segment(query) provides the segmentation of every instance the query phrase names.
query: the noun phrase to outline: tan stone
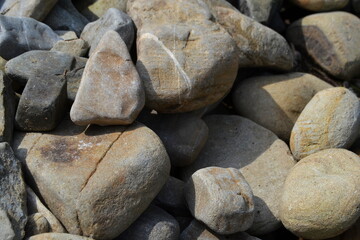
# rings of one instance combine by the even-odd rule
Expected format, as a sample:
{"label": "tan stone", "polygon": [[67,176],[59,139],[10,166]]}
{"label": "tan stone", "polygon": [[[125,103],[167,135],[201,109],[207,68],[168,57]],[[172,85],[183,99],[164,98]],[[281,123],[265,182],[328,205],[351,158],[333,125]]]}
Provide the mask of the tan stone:
{"label": "tan stone", "polygon": [[81,236],[69,234],[63,233],[45,233],[37,235],[36,235],[29,238],[26,240],[94,240],[93,238],[89,238]]}
{"label": "tan stone", "polygon": [[292,0],[290,1],[302,8],[313,11],[324,11],[337,10],[345,7],[349,2],[349,0],[302,0]]}
{"label": "tan stone", "polygon": [[290,172],[286,180],[281,201],[281,220],[285,227],[297,235],[309,239],[323,239],[337,236],[349,228],[353,225],[360,215],[360,193],[359,189],[360,179],[360,158],[356,154],[344,149],[327,149],[308,156],[300,161]]}
{"label": "tan stone", "polygon": [[243,80],[236,86],[232,96],[234,106],[239,115],[246,117],[275,133],[278,137],[287,142],[289,142],[291,131],[298,117],[306,105],[318,91],[332,87],[331,85],[323,81],[312,75],[304,73],[291,73],[287,74],[265,76],[255,77]]}
{"label": "tan stone", "polygon": [[90,20],[93,21],[97,20],[99,18],[104,15],[109,8],[115,8],[125,12],[127,0],[86,0],[84,1],[79,1],[75,2],[75,4],[80,10],[83,15]]}
{"label": "tan stone", "polygon": [[349,148],[358,136],[360,128],[360,102],[356,95],[349,90],[342,87],[337,87],[335,88],[326,89],[317,93],[306,106],[298,118],[291,132],[290,145],[291,150],[295,158],[299,160],[311,154],[324,149],[333,148]]}

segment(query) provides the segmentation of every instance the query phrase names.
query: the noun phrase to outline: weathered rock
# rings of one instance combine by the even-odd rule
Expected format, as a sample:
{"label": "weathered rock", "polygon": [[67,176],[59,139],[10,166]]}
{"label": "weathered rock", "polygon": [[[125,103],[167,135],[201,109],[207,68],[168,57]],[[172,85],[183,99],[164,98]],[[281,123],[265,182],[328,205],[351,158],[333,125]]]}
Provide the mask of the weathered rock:
{"label": "weathered rock", "polygon": [[[66,231],[59,221],[44,205],[41,201],[36,195],[31,188],[27,187],[26,186],[27,198],[28,214],[40,213],[43,217],[44,216],[48,223],[49,231],[50,232],[65,233]],[[42,135],[40,134],[36,134],[34,133],[33,135],[40,137]],[[21,155],[21,159],[23,159],[26,157],[26,153],[25,155]],[[25,133],[22,134],[18,133],[18,135],[21,135],[24,137]],[[31,147],[34,142],[31,141]],[[21,143],[15,143],[15,145],[19,144]],[[18,136],[17,140],[19,140],[19,136]],[[25,146],[24,151],[26,148]],[[30,140],[32,140],[31,137]],[[38,139],[37,137],[36,140]]]}
{"label": "weathered rock", "polygon": [[27,51],[34,50],[50,50],[57,41],[61,40],[59,36],[54,32],[46,25],[33,19],[29,18],[24,18],[12,17],[4,16],[0,15],[0,28],[2,29],[0,33],[0,56],[7,60],[15,57]]}
{"label": "weathered rock", "polygon": [[321,11],[325,11],[338,10],[345,7],[349,2],[349,0],[334,0],[330,1],[326,0],[291,0],[291,2],[302,8],[312,11],[320,12]]}
{"label": "weathered rock", "polygon": [[5,70],[5,66],[7,62],[5,59],[0,56],[0,70],[4,72]]}
{"label": "weathered rock", "polygon": [[129,0],[128,5],[128,13],[133,19],[138,30],[137,47],[137,67],[140,76],[144,83],[147,97],[146,104],[149,108],[165,113],[185,112],[195,110],[213,103],[221,99],[231,88],[236,76],[238,65],[236,46],[229,34],[219,25],[215,21],[206,5],[199,1],[193,0],[149,0]]}
{"label": "weathered rock", "polygon": [[360,48],[357,47],[360,45],[360,31],[358,31],[360,24],[360,19],[354,15],[344,12],[331,12],[329,13],[320,13],[307,16],[293,23],[287,30],[287,39],[291,42],[298,48],[307,55],[324,71],[341,80],[349,80],[356,76],[360,76]]}
{"label": "weathered rock", "polygon": [[66,74],[67,86],[67,96],[69,100],[74,101],[80,84],[84,70],[88,60],[87,58],[79,57],[75,57],[72,65],[72,69],[69,71],[64,74]]}
{"label": "weathered rock", "polygon": [[[289,171],[296,163],[293,159],[287,145],[274,134],[270,131],[260,126],[249,120],[239,116],[217,115],[205,116],[204,120],[209,128],[209,137],[205,146],[196,161],[190,166],[184,169],[182,173],[184,179],[188,179],[196,170],[206,167],[215,166],[226,168],[232,167],[239,169],[252,189],[254,195],[255,209],[255,216],[253,225],[250,229],[251,233],[259,235],[271,232],[280,227],[279,212],[279,200],[281,196],[281,191],[287,175]],[[273,172],[276,168],[276,173]]]}
{"label": "weathered rock", "polygon": [[74,40],[78,39],[78,38],[75,32],[74,31],[62,30],[55,30],[54,32],[61,38],[65,41]]}
{"label": "weathered rock", "polygon": [[238,50],[239,63],[240,67],[261,67],[274,68],[287,71],[292,69],[294,60],[292,52],[287,42],[282,36],[271,29],[242,14],[230,4],[224,0],[203,0],[210,8],[212,13],[216,19],[218,23],[224,27],[236,42]]}
{"label": "weathered rock", "polygon": [[151,205],[130,227],[115,240],[137,240],[141,239],[154,240],[178,240],[179,238],[180,230],[178,222],[170,215],[160,208]]}
{"label": "weathered rock", "polygon": [[185,187],[185,195],[187,203],[192,214],[196,219],[206,224],[209,228],[218,233],[223,234],[231,234],[247,230],[252,226],[254,218],[254,197],[251,189],[239,170],[232,168],[207,167],[199,170],[194,173],[188,181]]}
{"label": "weathered rock", "polygon": [[291,131],[298,117],[306,105],[318,91],[332,87],[331,85],[323,81],[312,75],[303,73],[290,73],[288,74],[254,77],[240,81],[238,85],[234,89],[233,96],[233,103],[236,110],[240,115],[250,119],[275,133],[280,138],[289,143]]}
{"label": "weathered rock", "polygon": [[145,118],[140,118],[139,121],[143,123],[153,130],[161,139],[165,146],[170,158],[172,166],[177,167],[183,167],[189,165],[194,162],[206,142],[208,135],[208,128],[202,119],[195,114],[191,113],[182,113],[180,114],[153,114]]}
{"label": "weathered rock", "polygon": [[4,75],[2,71],[0,71],[0,142],[11,142],[13,133],[15,111],[15,96],[13,91],[11,85],[10,81]]}
{"label": "weathered rock", "polygon": [[8,143],[0,143],[0,208],[4,210],[7,214],[11,223],[15,235],[13,239],[16,240],[21,240],[24,236],[25,232],[24,231],[27,219],[26,194],[25,188],[25,184],[23,180],[20,162],[16,159],[12,150]]}
{"label": "weathered rock", "polygon": [[13,240],[15,236],[15,234],[12,228],[11,222],[10,221],[7,215],[7,214],[4,210],[0,209],[0,239],[5,240]]}
{"label": "weathered rock", "polygon": [[81,236],[69,234],[63,233],[45,233],[37,235],[36,235],[29,238],[26,240],[94,240],[93,238],[89,238]]}
{"label": "weathered rock", "polygon": [[333,148],[349,148],[358,136],[360,128],[360,102],[356,95],[346,88],[337,87],[335,88],[326,89],[317,93],[306,106],[297,120],[291,133],[290,146],[292,152],[295,158],[299,160],[311,154],[324,149]]}
{"label": "weathered rock", "polygon": [[104,36],[91,56],[86,65],[79,88],[77,95],[71,109],[70,115],[73,122],[79,125],[97,124],[102,125],[124,125],[131,124],[136,118],[142,109],[145,103],[145,98],[143,85],[129,54],[126,45],[117,32],[113,31],[108,31]]}
{"label": "weathered rock", "polygon": [[[36,185],[47,206],[62,223],[70,233],[91,236],[96,239],[113,239],[126,229],[149,205],[161,189],[169,176],[170,164],[167,154],[159,138],[149,129],[137,123],[127,127],[103,127],[91,126],[87,128],[74,125],[71,121],[65,120],[56,130],[48,134],[37,135],[34,142],[34,134],[28,134],[22,139],[16,141],[15,149],[20,151],[18,156],[24,156],[25,149],[27,152],[26,158],[22,159],[30,177],[29,182]],[[29,135],[30,140],[26,140]]]}
{"label": "weathered rock", "polygon": [[89,49],[89,46],[87,42],[81,39],[74,39],[76,40],[64,41],[58,41],[51,50],[52,51],[58,51],[66,53],[71,55],[74,56],[82,57],[86,55]]}
{"label": "weathered rock", "polygon": [[90,23],[84,16],[80,14],[74,6],[71,0],[59,0],[55,6],[52,10],[47,16],[43,22],[55,30],[70,30],[75,32],[79,37],[81,33],[86,24]]}
{"label": "weathered rock", "polygon": [[57,0],[33,0],[29,1],[17,0],[4,0],[0,7],[1,16],[2,15],[20,17],[26,17],[35,19],[41,21],[44,19],[54,6],[56,4]]}
{"label": "weathered rock", "polygon": [[90,46],[89,57],[93,53],[100,41],[107,31],[112,30],[118,33],[119,35],[126,44],[127,48],[130,50],[134,40],[134,36],[135,32],[134,25],[131,19],[128,15],[123,12],[119,10],[114,8],[110,8],[101,18],[94,22],[92,22],[86,25],[81,35],[81,38],[88,42]]}
{"label": "weathered rock", "polygon": [[49,222],[47,220],[41,213],[35,213],[28,216],[28,219],[25,230],[27,237],[49,232],[50,230]]}
{"label": "weathered rock", "polygon": [[323,239],[333,237],[343,232],[353,225],[360,215],[360,192],[357,190],[360,183],[360,158],[356,154],[344,149],[327,149],[311,155],[301,160],[290,172],[286,180],[281,201],[281,218],[282,222],[286,228],[301,237],[311,239]]}
{"label": "weathered rock", "polygon": [[107,10],[111,8],[115,8],[120,10],[124,12],[126,11],[126,5],[128,0],[95,0],[97,1],[91,0],[87,0],[83,1],[76,1],[75,3],[78,8],[84,16],[88,18],[91,22],[96,20],[105,14]]}
{"label": "weathered rock", "polygon": [[282,0],[237,0],[237,4],[236,5],[240,11],[242,13],[258,22],[268,25],[276,13],[280,8],[282,4]]}

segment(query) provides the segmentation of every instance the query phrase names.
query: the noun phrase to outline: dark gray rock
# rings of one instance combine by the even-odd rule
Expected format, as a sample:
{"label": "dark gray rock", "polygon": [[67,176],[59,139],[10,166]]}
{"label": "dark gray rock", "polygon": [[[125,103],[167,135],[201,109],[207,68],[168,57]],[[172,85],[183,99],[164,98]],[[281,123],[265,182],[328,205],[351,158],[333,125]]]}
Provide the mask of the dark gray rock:
{"label": "dark gray rock", "polygon": [[275,15],[276,13],[280,8],[282,4],[282,0],[237,0],[237,6],[240,11],[244,14],[261,23],[268,25],[269,23]]}
{"label": "dark gray rock", "polygon": [[141,239],[154,240],[178,240],[179,238],[180,230],[178,222],[170,215],[160,208],[151,205],[130,227],[115,240],[137,240]]}
{"label": "dark gray rock", "polygon": [[13,126],[15,111],[15,96],[11,86],[11,83],[9,79],[5,77],[2,71],[0,71],[0,142],[11,142],[13,133]]}
{"label": "dark gray rock", "polygon": [[130,50],[134,40],[134,33],[135,35],[134,25],[131,19],[128,15],[123,12],[119,10],[114,8],[110,8],[101,18],[94,22],[92,22],[86,25],[81,35],[81,38],[88,42],[90,46],[90,50],[89,55],[90,56],[100,41],[100,40],[108,30],[113,30],[118,33],[126,44],[128,49]]}
{"label": "dark gray rock", "polygon": [[67,88],[67,96],[70,101],[74,101],[80,84],[81,80],[86,64],[88,60],[87,58],[79,57],[75,57],[72,65],[72,69],[70,71],[66,72]]}
{"label": "dark gray rock", "polygon": [[52,48],[55,43],[61,39],[51,28],[44,24],[33,19],[29,18],[12,17],[4,16],[0,15],[0,56],[7,60],[15,57],[27,51],[34,50],[48,50]]}
{"label": "dark gray rock", "polygon": [[27,220],[26,192],[25,188],[25,184],[23,180],[20,161],[16,159],[12,150],[8,143],[0,143],[0,208],[4,210],[7,214],[10,220],[13,229],[15,234],[14,240],[21,240],[24,236],[25,232],[24,231]]}
{"label": "dark gray rock", "polygon": [[0,209],[0,239],[5,240],[13,240],[15,235],[14,231],[13,231],[11,223],[8,217],[6,212],[4,210]]}
{"label": "dark gray rock", "polygon": [[86,24],[90,22],[83,15],[79,13],[70,0],[60,0],[48,15],[44,21],[45,24],[49,25],[52,29],[57,30],[71,30],[75,32],[79,37]]}

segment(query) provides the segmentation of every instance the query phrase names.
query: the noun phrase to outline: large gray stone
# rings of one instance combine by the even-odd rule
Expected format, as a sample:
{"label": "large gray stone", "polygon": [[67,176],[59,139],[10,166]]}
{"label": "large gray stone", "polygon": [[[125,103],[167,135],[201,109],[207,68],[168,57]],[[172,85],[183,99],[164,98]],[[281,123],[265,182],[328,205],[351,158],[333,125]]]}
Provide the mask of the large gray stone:
{"label": "large gray stone", "polygon": [[4,210],[0,209],[0,239],[5,240],[13,240],[15,236],[15,234],[12,228],[11,222],[10,221],[7,215],[7,214]]}
{"label": "large gray stone", "polygon": [[55,43],[61,39],[51,28],[44,24],[33,19],[29,18],[25,18],[11,17],[0,15],[0,26],[1,30],[0,35],[0,56],[7,60],[15,57],[27,51],[34,50],[48,50],[52,48]]}
{"label": "large gray stone", "polygon": [[184,179],[188,179],[194,172],[204,167],[215,166],[225,168],[238,168],[252,189],[254,195],[255,209],[255,216],[253,226],[247,231],[257,235],[269,233],[281,226],[279,216],[279,202],[283,185],[286,177],[289,171],[296,163],[293,158],[287,145],[274,134],[270,131],[245,118],[239,116],[225,115],[209,115],[204,118],[205,123],[209,126],[209,137],[207,143],[194,163],[183,170],[182,175]]}
{"label": "large gray stone", "polygon": [[249,17],[250,17],[258,22],[268,25],[270,23],[277,11],[279,11],[282,4],[283,0],[236,0],[237,4],[236,5],[240,11],[242,13]]}
{"label": "large gray stone", "polygon": [[127,125],[133,123],[144,106],[145,102],[145,97],[143,85],[141,80],[132,61],[126,45],[117,32],[111,30],[106,32],[102,39],[97,46],[87,63],[84,71],[77,95],[71,109],[70,115],[73,122],[79,125],[97,124],[100,125]]}
{"label": "large gray stone", "polygon": [[81,38],[88,42],[90,46],[89,57],[93,53],[95,49],[106,32],[110,30],[117,32],[126,44],[127,48],[130,50],[134,40],[134,36],[135,32],[134,25],[131,19],[128,15],[123,12],[119,10],[114,8],[110,8],[101,18],[94,22],[92,22],[86,25],[81,35]]}
{"label": "large gray stone", "polygon": [[116,126],[112,127],[100,127],[91,125],[90,127],[81,127],[74,125],[70,120],[65,120],[57,129],[49,134],[30,133],[19,137],[16,143],[15,148],[22,160],[28,172],[29,182],[37,188],[48,207],[67,229],[69,233],[90,236],[96,239],[113,239],[133,223],[149,205],[161,189],[169,176],[170,162],[165,149],[160,140],[151,130],[137,123],[127,127]]}
{"label": "large gray stone", "polygon": [[24,237],[25,231],[24,231],[27,219],[26,193],[25,186],[23,179],[20,161],[16,159],[12,150],[8,143],[0,143],[0,208],[4,210],[7,214],[10,220],[13,229],[15,234],[13,240],[20,240]]}
{"label": "large gray stone", "polygon": [[12,89],[11,85],[11,81],[7,78],[4,75],[2,71],[0,71],[0,142],[11,142],[13,134],[14,122],[15,110],[16,112],[15,105],[16,105],[15,100],[15,95]]}

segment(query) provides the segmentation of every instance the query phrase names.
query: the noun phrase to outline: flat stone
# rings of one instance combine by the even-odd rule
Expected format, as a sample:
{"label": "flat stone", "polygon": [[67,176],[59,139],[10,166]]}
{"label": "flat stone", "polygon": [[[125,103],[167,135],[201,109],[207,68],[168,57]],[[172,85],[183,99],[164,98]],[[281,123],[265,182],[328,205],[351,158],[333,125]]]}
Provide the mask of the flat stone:
{"label": "flat stone", "polygon": [[349,2],[349,0],[335,0],[331,1],[325,0],[291,0],[291,2],[304,9],[317,12],[324,11],[338,10],[345,7]]}
{"label": "flat stone", "polygon": [[12,150],[8,143],[5,142],[0,144],[0,208],[4,210],[7,214],[12,226],[15,235],[13,239],[16,240],[21,240],[24,236],[25,232],[24,231],[27,219],[26,192],[22,174],[20,161],[16,159]]}
{"label": "flat stone", "polygon": [[186,201],[193,216],[198,220],[206,224],[212,230],[220,234],[231,234],[247,230],[252,226],[254,218],[254,197],[251,188],[243,176],[238,169],[228,168],[209,167],[203,168],[195,172],[188,181],[185,187],[185,193]]}
{"label": "flat stone", "polygon": [[2,30],[0,33],[0,56],[7,60],[11,59],[25,52],[32,50],[48,50],[52,48],[55,43],[61,39],[51,28],[44,24],[33,19],[29,18],[11,17],[0,15],[0,26]]}
{"label": "flat stone", "polygon": [[15,112],[16,110],[15,95],[12,89],[11,82],[4,75],[2,71],[0,71],[0,142],[11,142],[13,133]]}
{"label": "flat stone", "polygon": [[58,51],[66,53],[73,56],[82,57],[86,56],[87,52],[88,54],[89,47],[88,43],[85,41],[81,39],[74,39],[76,40],[62,41],[58,41],[51,50],[52,51]]}
{"label": "flat stone", "polygon": [[34,0],[30,1],[16,0],[4,0],[2,5],[0,9],[1,15],[20,17],[24,17],[36,19],[36,20],[41,21],[44,19],[54,6],[56,4],[57,0]]}
{"label": "flat stone", "polygon": [[281,200],[281,219],[284,226],[298,236],[311,239],[324,239],[336,236],[348,229],[356,222],[360,215],[360,192],[357,190],[360,183],[360,157],[350,151],[343,149],[327,149],[308,156],[295,165],[287,177],[284,187],[283,194]]}
{"label": "flat stone", "polygon": [[127,5],[129,14],[132,18],[138,30],[137,37],[137,67],[140,76],[144,83],[147,98],[146,103],[147,107],[163,113],[171,113],[186,112],[198,109],[214,103],[222,98],[230,89],[236,77],[238,66],[238,62],[236,46],[230,35],[216,22],[207,6],[200,1],[192,0],[186,1],[170,0],[130,0]]}
{"label": "flat stone", "polygon": [[7,215],[7,214],[4,210],[0,209],[0,239],[5,240],[13,240],[15,236],[15,234],[12,228],[11,222],[10,221]]}
{"label": "flat stone", "polygon": [[101,18],[94,22],[92,22],[86,25],[81,35],[81,39],[83,39],[89,43],[90,47],[89,56],[93,53],[100,41],[107,31],[112,30],[118,33],[119,35],[126,44],[127,48],[130,50],[134,40],[134,36],[135,32],[134,25],[131,19],[128,15],[123,12],[119,10],[114,8],[110,8]]}
{"label": "flat stone", "polygon": [[29,238],[26,240],[93,240],[95,239],[76,235],[75,235],[63,233],[44,233],[42,234],[36,235]]}
{"label": "flat stone", "polygon": [[282,0],[236,0],[237,4],[236,5],[240,12],[253,19],[257,21],[266,25],[270,23],[277,11],[279,11],[282,4]]}
{"label": "flat stone", "polygon": [[[289,171],[296,163],[293,158],[287,145],[274,134],[270,131],[245,118],[239,116],[227,115],[210,115],[203,118],[209,129],[209,137],[207,143],[194,163],[182,171],[182,175],[183,179],[188,179],[193,173],[202,168],[213,166],[225,168],[238,168],[252,189],[254,195],[255,209],[255,216],[253,225],[247,232],[256,235],[262,235],[273,231],[281,226],[279,216],[279,202],[283,185],[286,177]],[[273,172],[276,168],[276,173]]]}
{"label": "flat stone", "polygon": [[306,105],[312,98],[315,94],[321,90],[332,87],[331,85],[312,75],[304,73],[294,73],[254,77],[239,81],[232,94],[233,103],[236,110],[239,115],[243,116],[274,132],[278,137],[289,143],[291,131],[298,117]]}
{"label": "flat stone", "polygon": [[114,240],[137,240],[141,239],[152,240],[178,240],[179,238],[180,230],[178,222],[170,215],[161,208],[151,205],[130,227],[118,237]]}
{"label": "flat stone", "polygon": [[[16,141],[15,151],[20,151],[19,156],[24,156],[24,149],[28,150],[26,158],[22,160],[26,167],[31,185],[36,185],[40,194],[51,211],[61,222],[69,233],[90,236],[96,239],[113,239],[121,233],[134,222],[149,205],[161,189],[169,177],[170,163],[167,153],[160,140],[151,130],[140,124],[136,123],[128,127],[100,127],[91,125],[90,127],[81,127],[74,125],[70,120],[65,120],[57,129],[49,134],[43,134],[34,139],[33,133],[20,136]],[[28,135],[32,141],[27,140]]]}
{"label": "flat stone", "polygon": [[28,216],[28,219],[25,230],[27,238],[28,237],[49,232],[50,230],[49,222],[47,220],[41,213],[35,213]]}
{"label": "flat stone", "polygon": [[128,0],[95,0],[97,1],[91,0],[84,0],[82,1],[76,1],[75,3],[77,7],[85,17],[87,17],[90,21],[94,21],[101,17],[105,14],[107,10],[111,8],[115,8],[120,10],[124,12],[126,12],[126,5]]}
{"label": "flat stone", "polygon": [[326,89],[317,93],[306,106],[297,120],[291,132],[290,145],[291,150],[295,158],[299,160],[311,154],[324,149],[333,148],[349,148],[355,141],[358,136],[360,128],[360,102],[356,95],[346,88],[340,87]]}
{"label": "flat stone", "polygon": [[292,52],[287,42],[280,34],[250,18],[242,14],[234,7],[229,3],[224,0],[204,0],[211,10],[212,13],[217,21],[232,37],[236,43],[238,50],[239,64],[241,68],[248,67],[260,67],[273,68],[288,71],[292,69],[294,60]]}
{"label": "flat stone", "polygon": [[84,28],[89,22],[86,17],[79,13],[73,4],[71,0],[59,0],[52,10],[47,16],[43,22],[55,30],[70,30],[75,32],[79,36]]}
{"label": "flat stone", "polygon": [[142,109],[145,103],[145,97],[142,82],[131,59],[130,55],[125,44],[117,32],[113,31],[108,31],[102,39],[86,64],[77,95],[71,109],[70,115],[73,122],[79,125],[97,124],[100,125],[124,125],[131,124],[136,118]]}
{"label": "flat stone", "polygon": [[286,33],[288,40],[292,43],[301,51],[319,66],[321,70],[341,80],[351,80],[352,78],[360,76],[360,48],[357,47],[360,45],[360,31],[357,30],[360,28],[360,20],[357,16],[344,12],[329,12],[309,15],[295,22],[289,26]]}

